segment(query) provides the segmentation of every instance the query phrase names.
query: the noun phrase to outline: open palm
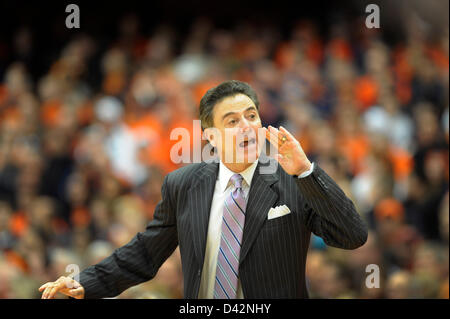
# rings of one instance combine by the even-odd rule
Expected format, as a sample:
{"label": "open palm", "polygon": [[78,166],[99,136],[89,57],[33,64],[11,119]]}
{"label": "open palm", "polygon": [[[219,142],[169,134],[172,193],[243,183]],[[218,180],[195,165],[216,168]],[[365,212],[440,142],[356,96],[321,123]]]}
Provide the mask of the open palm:
{"label": "open palm", "polygon": [[310,169],[311,163],[308,159],[299,142],[286,129],[281,126],[279,130],[271,126],[266,130],[266,137],[269,141],[278,151],[278,153],[275,158],[286,172],[291,175],[298,175]]}

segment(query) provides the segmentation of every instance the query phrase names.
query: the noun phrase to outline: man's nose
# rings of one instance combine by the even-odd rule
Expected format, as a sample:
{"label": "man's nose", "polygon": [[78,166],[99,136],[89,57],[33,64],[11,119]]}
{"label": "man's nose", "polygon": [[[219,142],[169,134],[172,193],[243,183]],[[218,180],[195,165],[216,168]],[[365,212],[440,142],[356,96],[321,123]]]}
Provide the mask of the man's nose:
{"label": "man's nose", "polygon": [[246,120],[248,119],[243,118],[240,122],[239,124],[241,132],[244,133],[248,132],[249,130],[250,132],[251,127],[248,121]]}

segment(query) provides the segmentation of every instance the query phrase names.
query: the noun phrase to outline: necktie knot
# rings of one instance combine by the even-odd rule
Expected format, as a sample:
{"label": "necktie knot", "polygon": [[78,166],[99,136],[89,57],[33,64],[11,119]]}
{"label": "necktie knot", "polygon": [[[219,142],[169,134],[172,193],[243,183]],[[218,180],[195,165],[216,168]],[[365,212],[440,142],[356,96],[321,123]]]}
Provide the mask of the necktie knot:
{"label": "necktie knot", "polygon": [[242,184],[243,178],[240,174],[234,174],[231,178],[231,180],[235,188],[242,188]]}

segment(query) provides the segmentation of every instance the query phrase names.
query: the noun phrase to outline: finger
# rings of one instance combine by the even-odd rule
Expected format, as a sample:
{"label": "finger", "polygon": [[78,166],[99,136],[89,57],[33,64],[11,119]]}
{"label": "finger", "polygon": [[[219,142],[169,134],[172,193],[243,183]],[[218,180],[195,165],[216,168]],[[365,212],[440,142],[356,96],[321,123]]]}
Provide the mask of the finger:
{"label": "finger", "polygon": [[[272,127],[271,131],[278,140],[279,141],[279,145],[280,147],[290,141],[295,141],[295,139],[288,131],[283,128],[284,129],[284,132],[283,131],[277,129],[273,127]],[[285,132],[287,132],[287,133],[283,133]]]}
{"label": "finger", "polygon": [[39,288],[39,289],[37,290],[42,291],[53,282],[48,282],[44,284],[40,287]]}
{"label": "finger", "polygon": [[268,130],[265,131],[266,135],[266,139],[272,144],[275,144],[273,143],[277,141],[273,138],[273,137],[271,132]]}
{"label": "finger", "polygon": [[52,287],[49,291],[47,295],[47,298],[45,299],[53,299],[58,290],[56,287]]}
{"label": "finger", "polygon": [[46,287],[42,295],[42,299],[47,299],[49,292],[51,288],[52,287]]}
{"label": "finger", "polygon": [[43,295],[43,299],[48,299],[50,291],[51,291],[52,287],[50,284],[49,286],[45,288]]}
{"label": "finger", "polygon": [[282,135],[286,137],[288,141],[294,141],[296,140],[293,135],[289,132],[282,126],[280,126],[280,130],[282,134]]}
{"label": "finger", "polygon": [[42,299],[49,299],[49,295],[51,290],[52,290],[52,286],[47,286],[49,287],[46,287],[42,295]]}
{"label": "finger", "polygon": [[264,130],[266,138],[269,136],[270,136],[270,130],[266,128],[264,128]]}
{"label": "finger", "polygon": [[58,280],[51,288],[48,294],[47,299],[52,299],[55,295],[61,288],[65,288],[65,280]]}
{"label": "finger", "polygon": [[276,128],[270,125],[269,124],[269,129],[270,133],[271,133],[279,139],[281,138],[281,136],[280,131]]}
{"label": "finger", "polygon": [[[279,133],[278,139],[276,143],[277,143],[278,152],[285,152],[286,149],[289,149],[288,145],[290,145],[287,139],[285,138],[283,141],[283,136],[280,134]],[[272,137],[275,138],[277,137]]]}
{"label": "finger", "polygon": [[280,145],[280,141],[278,137],[274,134],[270,132],[268,132],[268,134],[267,138],[271,144],[277,147]]}
{"label": "finger", "polygon": [[270,143],[276,147],[279,147],[282,143],[282,138],[276,129],[273,128],[268,130],[266,136]]}
{"label": "finger", "polygon": [[274,145],[272,146],[274,147],[279,151],[282,145],[282,143],[281,143],[274,138],[276,137],[270,136],[269,139],[270,144]]}
{"label": "finger", "polygon": [[261,135],[265,136],[267,138],[268,133],[268,129],[265,127],[260,127],[262,128],[258,128],[257,135],[258,133],[258,138],[262,136]]}

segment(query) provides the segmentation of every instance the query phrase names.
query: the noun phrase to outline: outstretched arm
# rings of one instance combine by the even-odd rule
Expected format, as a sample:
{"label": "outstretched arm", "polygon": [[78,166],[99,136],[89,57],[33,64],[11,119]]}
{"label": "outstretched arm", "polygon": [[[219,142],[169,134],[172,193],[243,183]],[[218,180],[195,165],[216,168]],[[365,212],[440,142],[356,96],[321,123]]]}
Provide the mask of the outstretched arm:
{"label": "outstretched arm", "polygon": [[67,277],[61,277],[59,281],[47,283],[40,287],[44,290],[43,298],[50,299],[58,292],[77,298],[97,298],[114,297],[130,287],[152,279],[162,264],[173,252],[178,244],[176,225],[175,209],[170,197],[167,176],[162,186],[162,199],[155,208],[154,219],[149,223],[144,232],[140,232],[127,244],[117,249],[108,257],[99,263],[89,267],[79,274],[79,290],[73,292],[83,292],[73,296],[66,286]]}

